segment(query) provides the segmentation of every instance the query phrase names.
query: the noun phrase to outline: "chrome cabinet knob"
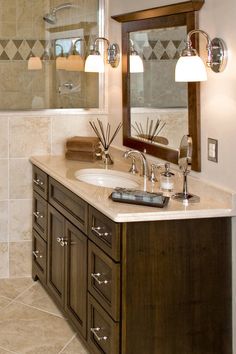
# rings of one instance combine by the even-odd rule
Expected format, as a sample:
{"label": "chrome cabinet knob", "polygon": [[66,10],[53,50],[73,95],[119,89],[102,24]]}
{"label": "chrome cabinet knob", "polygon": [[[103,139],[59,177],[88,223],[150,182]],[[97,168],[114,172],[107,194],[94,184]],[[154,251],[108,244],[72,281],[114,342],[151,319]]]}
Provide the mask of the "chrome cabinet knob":
{"label": "chrome cabinet knob", "polygon": [[100,273],[91,273],[91,277],[100,285],[104,284],[108,284],[110,282],[107,280],[102,280],[98,279],[100,278],[102,274]]}
{"label": "chrome cabinet knob", "polygon": [[102,227],[98,227],[100,226],[96,227],[92,226],[91,229],[97,236],[101,237],[105,237],[109,236],[109,233],[107,232],[100,232],[102,229]]}
{"label": "chrome cabinet knob", "polygon": [[38,178],[39,179],[33,179],[34,184],[42,186],[44,185],[44,182],[42,181]]}
{"label": "chrome cabinet knob", "polygon": [[43,255],[40,254],[38,250],[32,252],[36,259],[37,258],[43,258]]}
{"label": "chrome cabinet knob", "polygon": [[63,247],[68,245],[68,240],[67,240],[62,237],[57,237],[57,239],[56,239],[59,244]]}
{"label": "chrome cabinet knob", "polygon": [[36,212],[33,212],[33,214],[37,219],[41,218],[42,220],[44,217],[45,216],[38,211],[34,211]]}
{"label": "chrome cabinet knob", "polygon": [[90,328],[90,330],[98,341],[104,340],[105,341],[109,338],[106,336],[100,336],[96,333],[98,332],[102,329],[98,327],[95,328]]}

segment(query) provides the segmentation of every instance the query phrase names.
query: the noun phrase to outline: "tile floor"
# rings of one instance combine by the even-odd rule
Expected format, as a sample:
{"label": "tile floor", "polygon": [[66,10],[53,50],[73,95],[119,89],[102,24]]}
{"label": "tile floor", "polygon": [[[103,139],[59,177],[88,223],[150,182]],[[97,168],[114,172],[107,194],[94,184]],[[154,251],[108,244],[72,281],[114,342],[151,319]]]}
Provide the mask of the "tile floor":
{"label": "tile floor", "polygon": [[89,354],[63,316],[54,304],[38,281],[34,283],[31,278],[23,278],[19,279],[0,279],[0,354],[59,354]]}

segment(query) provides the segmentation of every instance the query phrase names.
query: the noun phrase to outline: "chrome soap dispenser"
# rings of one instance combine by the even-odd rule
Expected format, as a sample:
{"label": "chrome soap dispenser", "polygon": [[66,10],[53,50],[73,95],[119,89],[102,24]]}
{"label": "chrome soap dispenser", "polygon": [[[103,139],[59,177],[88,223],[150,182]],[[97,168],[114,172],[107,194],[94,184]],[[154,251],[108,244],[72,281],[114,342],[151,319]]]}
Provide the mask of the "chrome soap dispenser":
{"label": "chrome soap dispenser", "polygon": [[173,174],[170,170],[170,163],[165,163],[164,168],[165,166],[165,168],[164,172],[161,173],[160,180],[160,189],[164,191],[169,191],[169,192],[173,190],[174,186],[174,172]]}

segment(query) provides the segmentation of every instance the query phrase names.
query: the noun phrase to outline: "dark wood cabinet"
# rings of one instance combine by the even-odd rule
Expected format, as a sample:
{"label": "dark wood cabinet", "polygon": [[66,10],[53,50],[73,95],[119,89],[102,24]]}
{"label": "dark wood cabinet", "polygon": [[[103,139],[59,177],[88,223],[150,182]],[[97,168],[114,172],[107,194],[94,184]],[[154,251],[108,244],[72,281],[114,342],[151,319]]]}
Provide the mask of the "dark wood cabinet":
{"label": "dark wood cabinet", "polygon": [[65,291],[65,246],[67,242],[65,239],[65,219],[56,209],[49,205],[48,208],[48,256],[47,279],[47,285],[49,290],[58,303],[62,306],[64,305]]}
{"label": "dark wood cabinet", "polygon": [[67,241],[67,245],[65,249],[66,253],[65,264],[65,276],[66,280],[65,289],[66,289],[65,296],[65,310],[84,338],[86,338],[87,328],[87,237],[77,228],[72,224],[66,220],[65,227],[65,236]]}
{"label": "dark wood cabinet", "polygon": [[201,219],[171,220],[144,222],[116,223],[91,206],[53,179],[37,168],[34,177],[41,176],[48,185],[43,184],[46,193],[38,194],[39,186],[34,183],[34,205],[40,215],[48,215],[44,220],[33,219],[33,279],[39,279],[74,326],[92,354],[232,354],[232,310],[231,219],[226,217]]}

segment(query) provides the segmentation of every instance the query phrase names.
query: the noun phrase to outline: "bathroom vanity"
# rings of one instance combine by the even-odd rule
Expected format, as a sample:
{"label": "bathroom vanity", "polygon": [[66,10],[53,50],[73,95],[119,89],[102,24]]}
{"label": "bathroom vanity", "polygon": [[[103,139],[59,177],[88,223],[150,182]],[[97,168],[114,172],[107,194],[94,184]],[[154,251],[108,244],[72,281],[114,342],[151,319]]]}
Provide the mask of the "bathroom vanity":
{"label": "bathroom vanity", "polygon": [[76,330],[91,353],[120,354],[232,354],[232,301],[231,270],[231,213],[230,204],[215,193],[204,205],[204,200],[198,205],[186,207],[175,201],[171,201],[166,209],[162,209],[117,203],[108,199],[111,189],[91,185],[75,180],[74,173],[76,169],[95,166],[90,164],[67,161],[60,157],[32,157],[33,169],[33,279],[40,281]]}

